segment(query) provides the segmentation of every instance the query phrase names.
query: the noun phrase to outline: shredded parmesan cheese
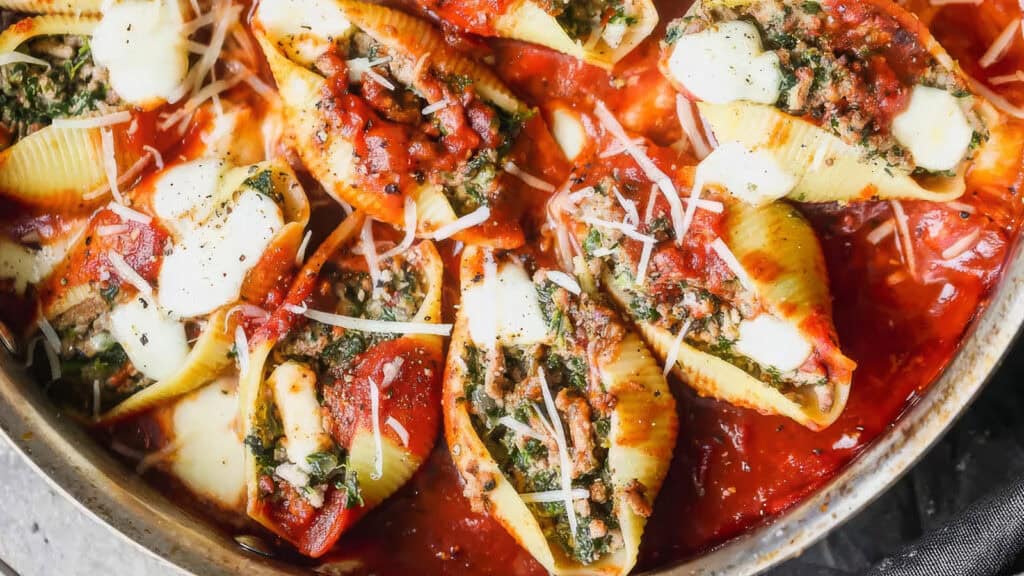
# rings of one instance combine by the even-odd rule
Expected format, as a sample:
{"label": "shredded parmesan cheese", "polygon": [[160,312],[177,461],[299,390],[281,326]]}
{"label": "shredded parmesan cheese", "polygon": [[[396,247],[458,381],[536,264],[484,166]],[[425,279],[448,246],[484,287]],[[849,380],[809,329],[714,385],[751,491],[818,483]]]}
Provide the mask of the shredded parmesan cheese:
{"label": "shredded parmesan cheese", "polygon": [[61,342],[55,330],[46,318],[42,316],[38,319],[37,324],[46,342],[52,349],[57,351],[61,350]]}
{"label": "shredded parmesan cheese", "polygon": [[1011,74],[990,77],[989,82],[993,85],[999,85],[1018,82],[1024,82],[1024,71],[1019,70]]}
{"label": "shredded parmesan cheese", "polygon": [[379,480],[383,474],[383,457],[382,440],[380,430],[380,394],[376,383],[372,378],[368,378],[368,383],[372,417],[372,429],[374,440],[374,470],[369,477],[374,480]]}
{"label": "shredded parmesan cheese", "polygon": [[647,271],[652,253],[654,244],[651,242],[644,242],[643,245],[635,277],[635,284],[638,286],[643,286],[646,281]]}
{"label": "shredded parmesan cheese", "polygon": [[976,208],[973,205],[957,201],[950,201],[943,204],[945,207],[955,211],[972,215],[977,212]]}
{"label": "shredded parmesan cheese", "polygon": [[16,63],[25,63],[43,66],[48,68],[51,66],[47,61],[16,51],[9,52],[0,54],[0,66]]}
{"label": "shredded parmesan cheese", "polygon": [[149,224],[153,221],[150,216],[130,208],[122,204],[112,202],[108,205],[108,209],[117,214],[122,220],[129,221],[133,221],[144,224]]}
{"label": "shredded parmesan cheese", "polygon": [[749,290],[754,291],[755,287],[751,279],[739,261],[729,248],[721,238],[716,238],[711,245],[712,250],[717,254],[736,276],[743,286]]}
{"label": "shredded parmesan cheese", "polygon": [[992,90],[983,83],[967,76],[968,81],[972,90],[982,96],[997,108],[1007,114],[1017,119],[1024,119],[1024,109],[1015,105],[999,94]]}
{"label": "shredded parmesan cheese", "polygon": [[395,357],[392,361],[385,363],[382,367],[383,378],[381,383],[381,387],[386,389],[396,380],[401,368],[404,364],[404,359],[401,357]]}
{"label": "shredded parmesan cheese", "polygon": [[396,246],[380,255],[379,259],[383,261],[403,253],[411,247],[415,239],[417,224],[417,205],[415,200],[411,197],[407,196],[405,199],[404,210],[404,236],[401,242]]}
{"label": "shredded parmesan cheese", "polygon": [[132,121],[132,115],[127,110],[122,110],[114,113],[96,116],[81,118],[54,118],[51,125],[58,128],[81,129],[101,128]]}
{"label": "shredded parmesan cheese", "polygon": [[[616,141],[615,145],[611,146],[603,151],[599,156],[599,158],[604,159],[620,155],[627,151],[623,145]],[[645,143],[643,138],[633,138],[632,140],[635,145],[641,146]]]}
{"label": "shredded parmesan cheese", "polygon": [[595,113],[602,124],[625,148],[648,178],[659,186],[669,202],[677,243],[681,243],[686,231],[683,222],[683,208],[676,188],[669,177],[657,167],[655,163],[637,146],[630,139],[623,128],[607,108],[603,102],[597,101],[594,108]]}
{"label": "shredded parmesan cheese", "polygon": [[574,500],[589,499],[590,495],[589,490],[578,488],[570,491],[568,495],[562,490],[556,490],[540,492],[524,493],[519,495],[523,502],[528,503],[546,503],[561,502],[569,499]]}
{"label": "shredded parmesan cheese", "polygon": [[901,250],[906,264],[911,276],[916,276],[916,259],[914,253],[914,249],[909,229],[908,219],[901,203],[897,200],[890,200],[890,205],[894,215],[897,229],[900,238]]}
{"label": "shredded parmesan cheese", "polygon": [[554,270],[547,270],[546,275],[547,279],[559,286],[576,295],[581,294],[581,288],[577,281],[569,275],[563,272]]}
{"label": "shredded parmesan cheese", "polygon": [[574,205],[585,199],[592,197],[596,190],[590,185],[575,192],[571,192],[567,197],[569,202]]}
{"label": "shredded parmesan cheese", "polygon": [[963,237],[947,248],[941,253],[942,258],[947,261],[955,259],[969,250],[977,244],[981,236],[981,229],[976,229]]}
{"label": "shredded parmesan cheese", "polygon": [[472,212],[462,217],[439,228],[433,232],[432,238],[436,240],[442,240],[450,237],[460,232],[486,222],[490,216],[490,208],[487,206],[482,206]]}
{"label": "shredded parmesan cheese", "polygon": [[649,195],[647,205],[645,209],[644,222],[645,224],[649,224],[652,218],[656,204],[656,200],[658,192],[658,188],[657,184],[653,184]]}
{"label": "shredded parmesan cheese", "polygon": [[307,230],[296,252],[294,261],[297,267],[301,267],[305,259],[305,255],[311,236],[312,230]]}
{"label": "shredded parmesan cheese", "polygon": [[101,402],[102,398],[100,384],[99,380],[93,380],[93,409],[92,407],[93,420],[98,420],[101,412]]}
{"label": "shredded parmesan cheese", "polygon": [[142,294],[154,302],[152,286],[131,267],[121,255],[113,251],[108,251],[105,255],[119,277],[124,281],[132,285]]}
{"label": "shredded parmesan cheese", "polygon": [[1000,60],[1006,53],[1010,47],[1014,39],[1021,24],[1019,17],[1005,27],[985,53],[979,60],[979,64],[984,68],[987,68]]}
{"label": "shredded parmesan cheese", "polygon": [[161,153],[156,148],[148,144],[141,147],[149,153],[152,157],[158,170],[163,170],[164,166],[164,161]]}
{"label": "shredded parmesan cheese", "polygon": [[377,83],[389,90],[394,90],[396,89],[395,85],[382,75],[371,69],[368,69],[363,73],[367,76],[372,80]]}
{"label": "shredded parmesan cheese", "polygon": [[105,225],[97,226],[96,231],[96,235],[103,237],[121,234],[129,231],[130,227],[125,224],[115,224],[111,225]]}
{"label": "shredded parmesan cheese", "polygon": [[577,531],[577,520],[573,504],[572,494],[571,467],[569,458],[568,445],[563,427],[545,377],[543,369],[538,372],[539,382],[547,412],[554,432],[554,436],[559,452],[560,481],[564,495],[564,500],[571,536],[574,541]]}
{"label": "shredded parmesan cheese", "polygon": [[113,133],[108,128],[101,128],[101,145],[103,165],[110,191],[117,203],[124,204],[124,199],[119,190],[118,185],[118,170],[113,137]]}
{"label": "shredded parmesan cheese", "polygon": [[373,218],[367,217],[363,223],[360,238],[360,245],[368,267],[368,271],[371,279],[373,293],[375,293],[380,289],[378,287],[380,275],[375,241],[373,235]]}
{"label": "shredded parmesan cheese", "polygon": [[697,119],[692,108],[691,102],[681,94],[677,94],[676,109],[679,120],[684,133],[689,141],[698,159],[701,160],[710,154],[711,150],[697,125]]}
{"label": "shredded parmesan cheese", "polygon": [[235,327],[234,336],[234,347],[239,366],[240,376],[246,376],[249,366],[248,341],[245,333],[243,327],[240,325]]}
{"label": "shredded parmesan cheese", "polygon": [[635,203],[631,200],[624,198],[619,191],[617,187],[613,187],[612,190],[617,201],[626,213],[626,218],[624,222],[634,227],[640,224],[639,214]]}
{"label": "shredded parmesan cheese", "polygon": [[51,381],[57,381],[61,376],[61,367],[58,355],[58,349],[53,348],[47,339],[43,341],[44,348],[48,361],[51,373]]}
{"label": "shredded parmesan cheese", "polygon": [[451,335],[452,324],[438,324],[418,322],[397,322],[367,319],[340,315],[317,310],[308,309],[303,312],[304,316],[322,323],[354,330],[358,330],[366,332],[404,334],[427,334],[443,336]]}
{"label": "shredded parmesan cheese", "polygon": [[537,432],[529,426],[517,420],[511,416],[507,415],[500,417],[497,421],[497,423],[502,425],[523,437],[530,438],[543,439],[543,435]]}
{"label": "shredded parmesan cheese", "polygon": [[408,448],[409,444],[409,434],[407,430],[398,420],[391,416],[389,416],[385,423],[388,426],[394,431],[401,441],[404,447]]}
{"label": "shredded parmesan cheese", "polygon": [[657,243],[654,237],[637,232],[635,228],[619,222],[613,222],[590,217],[585,217],[581,220],[587,224],[603,228],[618,230],[628,237],[641,242],[650,243]]}
{"label": "shredded parmesan cheese", "polygon": [[663,371],[663,376],[667,377],[675,365],[678,358],[679,352],[683,344],[685,337],[691,328],[692,319],[688,318],[673,341],[673,343],[667,354]]}
{"label": "shredded parmesan cheese", "polygon": [[545,181],[522,170],[513,161],[507,161],[504,166],[505,171],[521,180],[531,187],[550,193],[556,190],[555,186]]}
{"label": "shredded parmesan cheese", "polygon": [[224,329],[228,328],[231,316],[240,311],[244,316],[263,320],[269,318],[269,313],[264,309],[254,305],[246,303],[241,303],[232,307],[225,316],[224,323]]}
{"label": "shredded parmesan cheese", "polygon": [[893,234],[896,226],[894,219],[889,219],[881,224],[869,233],[866,237],[867,241],[872,245],[876,245],[884,239]]}
{"label": "shredded parmesan cheese", "polygon": [[428,116],[445,108],[450,105],[450,101],[446,97],[441,100],[433,103],[423,108],[421,112],[424,116]]}

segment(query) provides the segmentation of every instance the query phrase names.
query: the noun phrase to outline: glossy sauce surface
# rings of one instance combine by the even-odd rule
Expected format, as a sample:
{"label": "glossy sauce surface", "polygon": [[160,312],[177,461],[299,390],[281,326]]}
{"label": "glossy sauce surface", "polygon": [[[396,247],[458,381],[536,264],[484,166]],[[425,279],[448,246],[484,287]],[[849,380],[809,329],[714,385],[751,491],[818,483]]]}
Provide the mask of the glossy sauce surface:
{"label": "glossy sauce surface", "polygon": [[[680,436],[671,470],[644,535],[638,570],[664,568],[714,547],[783,512],[819,488],[890,427],[942,371],[997,282],[1017,230],[1021,211],[1016,194],[1020,174],[1013,181],[990,183],[972,179],[962,202],[975,208],[973,213],[924,202],[904,202],[915,246],[918,279],[908,277],[894,235],[874,245],[866,235],[893,215],[887,202],[846,207],[800,205],[819,234],[829,266],[837,327],[844,351],[858,363],[849,404],[839,421],[824,432],[812,432],[782,417],[770,417],[697,396],[679,382],[672,382],[680,406]],[[410,484],[362,521],[341,541],[336,559],[359,559],[368,569],[383,572],[540,574],[544,572],[495,521],[471,513],[450,458],[442,445]],[[521,96],[547,114],[556,103],[588,112],[595,97],[605,100],[627,128],[667,145],[680,138],[673,91],[656,71],[657,43],[651,38],[615,68],[613,75],[544,49],[509,41],[492,42],[499,73]],[[959,7],[949,10],[949,28],[939,19],[934,31],[956,59],[977,59],[1018,9],[1013,2],[997,2],[980,16]],[[941,254],[960,238],[978,232],[979,241],[973,248],[947,262]],[[688,6],[666,0],[657,3],[662,25],[684,12]],[[975,38],[965,42],[959,31],[977,18],[1001,20],[1002,24],[966,34]],[[531,167],[555,183],[561,170],[541,164]],[[1023,51],[1013,49],[1003,66],[1010,70],[1018,68]]]}
{"label": "glossy sauce surface", "polygon": [[[999,182],[969,176],[969,191],[961,200],[971,211],[922,202],[905,202],[917,261],[915,277],[908,273],[894,235],[874,245],[866,237],[875,227],[893,216],[888,203],[869,203],[850,207],[800,205],[818,231],[829,267],[837,327],[844,352],[858,363],[849,402],[840,420],[824,432],[812,432],[784,418],[764,416],[695,395],[677,380],[672,382],[680,414],[680,435],[671,469],[644,535],[638,570],[663,568],[708,550],[781,513],[823,485],[889,427],[923,393],[951,359],[961,339],[995,287],[1017,233],[1021,212],[1019,175]],[[362,571],[383,574],[543,574],[543,570],[497,522],[471,512],[444,442],[440,440],[426,463],[405,487],[370,513],[344,535],[326,562],[356,562]],[[675,92],[657,70],[658,45],[667,23],[687,10],[688,1],[658,0],[661,25],[650,38],[609,73],[542,48],[511,41],[454,38],[454,44],[490,52],[498,72],[516,93],[548,117],[556,104],[589,112],[596,98],[604,100],[628,129],[667,147],[682,137],[675,110]],[[926,0],[907,1],[969,73],[981,75],[976,62],[1007,23],[1021,14],[1014,0],[988,0],[981,6],[932,7]],[[550,182],[564,182],[571,169],[537,121],[526,127],[523,168]],[[542,236],[545,195],[522,191],[528,249],[544,264],[555,265]],[[5,233],[13,237],[67,227],[60,217],[1,213]],[[452,242],[441,242],[438,248],[446,262],[445,319],[450,322],[458,293],[457,260]],[[116,433],[156,449],[163,441],[150,416]],[[467,26],[490,26],[478,16],[491,6],[504,6],[504,0],[448,1],[447,6],[460,6]],[[1005,58],[985,74],[1011,73],[1024,63],[1024,43],[1017,41]],[[977,233],[977,244],[948,261],[942,256],[958,239]],[[1002,91],[1015,103],[1024,102],[1024,83]],[[276,318],[272,329],[285,330],[293,318]],[[153,141],[150,122],[140,122],[140,133]],[[268,303],[285,300],[283,287],[268,298]],[[182,156],[189,157],[192,138],[184,138]],[[420,14],[412,0],[398,4]],[[88,263],[76,268],[78,274],[90,274]],[[0,306],[15,313],[14,305],[0,299]],[[314,235],[314,241],[331,227],[324,224]],[[144,245],[155,231],[138,235]],[[1020,155],[1003,160],[1020,166]],[[156,139],[158,149],[174,148]],[[1000,129],[1022,130],[1018,124]]]}

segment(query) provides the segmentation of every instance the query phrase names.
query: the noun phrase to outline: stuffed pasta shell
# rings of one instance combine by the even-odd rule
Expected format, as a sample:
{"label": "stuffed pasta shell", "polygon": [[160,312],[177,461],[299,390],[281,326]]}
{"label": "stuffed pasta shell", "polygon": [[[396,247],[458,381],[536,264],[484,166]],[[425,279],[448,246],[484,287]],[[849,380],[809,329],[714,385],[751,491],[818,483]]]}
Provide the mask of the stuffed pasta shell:
{"label": "stuffed pasta shell", "polygon": [[694,180],[706,180],[703,167],[678,166],[671,151],[645,142],[639,160],[626,153],[580,160],[564,189],[549,205],[549,212],[564,229],[559,243],[565,265],[577,262],[583,273],[604,285],[624,312],[632,318],[669,369],[675,370],[698,393],[769,414],[785,415],[814,430],[827,427],[840,415],[847,401],[854,363],[841,353],[832,320],[828,279],[821,248],[812,228],[794,208],[780,201],[755,206],[729,195],[720,185],[697,185]]}
{"label": "stuffed pasta shell", "polygon": [[136,180],[147,156],[140,138],[136,138],[141,124],[152,125],[152,118],[140,117],[140,113],[183,98],[190,69],[188,34],[179,2],[173,0],[108,2],[101,13],[88,10],[28,17],[11,25],[0,34],[0,196],[37,208],[67,210],[94,207],[111,188],[116,197],[119,187]]}
{"label": "stuffed pasta shell", "polygon": [[103,0],[0,0],[0,9],[18,12],[36,14],[59,14],[90,15],[100,13],[103,5]]}
{"label": "stuffed pasta shell", "polygon": [[451,2],[443,0],[417,0],[423,5],[451,23],[476,34],[514,39],[542,45],[604,68],[610,68],[640,44],[654,29],[658,22],[658,14],[651,0],[561,0],[551,1],[517,0],[494,2]]}
{"label": "stuffed pasta shell", "polygon": [[305,165],[332,195],[379,220],[404,228],[414,223],[421,237],[444,238],[509,247],[521,244],[524,237],[517,221],[518,205],[510,200],[510,179],[504,168],[517,160],[517,138],[533,111],[512,95],[492,72],[454,52],[430,24],[386,7],[349,0],[322,0],[306,3],[284,0],[262,2],[256,14],[257,35],[281,91],[293,143]]}
{"label": "stuffed pasta shell", "polygon": [[42,317],[39,321],[54,383],[48,387],[56,399],[100,424],[111,423],[202,386],[233,365],[237,343],[255,320],[267,315],[263,310],[280,277],[290,272],[309,212],[306,196],[287,163],[276,161],[234,168],[219,160],[204,159],[171,166],[142,183],[135,193],[136,209],[113,203],[97,212],[68,256],[39,288]]}
{"label": "stuffed pasta shell", "polygon": [[357,212],[345,220],[320,246],[296,278],[284,304],[253,339],[240,385],[246,447],[246,476],[249,516],[312,558],[324,555],[351,525],[403,485],[431,453],[439,427],[442,336],[451,328],[440,324],[442,263],[430,240],[377,259],[372,232],[373,223]]}
{"label": "stuffed pasta shell", "polygon": [[554,270],[539,270],[531,277],[517,258],[468,247],[461,261],[461,306],[448,356],[443,397],[446,435],[452,457],[463,478],[466,494],[475,510],[490,514],[549,571],[555,574],[627,574],[634,567],[643,530],[670,464],[678,427],[675,403],[660,369],[641,339],[593,292],[583,290],[572,277]]}
{"label": "stuffed pasta shell", "polygon": [[753,164],[769,164],[782,180],[772,193],[800,201],[817,202],[907,198],[943,201],[957,198],[965,191],[965,174],[1000,118],[995,109],[970,89],[970,81],[915,16],[888,0],[826,0],[809,2],[782,0],[703,0],[696,3],[688,16],[670,24],[663,44],[662,71],[688,99],[697,101],[699,110],[717,141],[734,145],[720,152],[722,165],[737,169]]}

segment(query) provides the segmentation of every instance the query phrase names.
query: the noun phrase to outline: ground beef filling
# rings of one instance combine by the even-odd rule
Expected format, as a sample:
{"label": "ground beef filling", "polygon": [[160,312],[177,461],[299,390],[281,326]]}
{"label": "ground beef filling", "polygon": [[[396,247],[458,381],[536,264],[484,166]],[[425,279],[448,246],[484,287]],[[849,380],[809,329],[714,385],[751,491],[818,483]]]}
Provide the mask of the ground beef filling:
{"label": "ground beef filling", "polygon": [[[570,558],[588,565],[624,546],[615,508],[618,500],[629,506],[630,498],[621,490],[643,493],[643,486],[613,487],[607,461],[611,412],[616,400],[604,391],[598,370],[599,359],[615,352],[625,333],[613,310],[585,296],[574,302],[569,292],[544,279],[541,271],[535,279],[542,310],[554,340],[548,345],[515,346],[498,344],[493,351],[470,345],[464,354],[469,380],[466,388],[474,427],[517,492],[524,494],[561,490],[561,463],[557,439],[541,387],[547,385],[566,439],[573,490],[585,489],[587,497],[575,498],[573,508],[577,523],[576,534],[571,532],[564,501],[529,503],[549,540],[557,542]],[[483,478],[480,482],[467,482],[467,494],[476,509],[485,509],[487,492],[495,487],[492,479]],[[649,507],[638,509],[649,514]]]}
{"label": "ground beef filling", "polygon": [[106,70],[93,63],[88,37],[66,35],[42,37],[28,41],[19,50],[49,63],[49,67],[26,63],[16,63],[0,67],[0,150],[50,124],[53,118],[77,116],[117,105],[120,100],[109,87]]}
{"label": "ground beef filling", "polygon": [[968,120],[975,129],[974,150],[987,133],[983,123],[971,107],[970,92],[963,82],[933,57],[918,38],[891,16],[868,3],[833,0],[798,2],[779,0],[763,0],[740,7],[718,6],[699,15],[678,20],[670,25],[666,41],[670,43],[681,35],[701,31],[718,22],[745,20],[758,25],[765,49],[773,51],[779,56],[783,75],[781,94],[776,106],[790,114],[807,118],[852,145],[860,146],[866,157],[882,159],[891,168],[912,172],[916,169],[910,153],[892,137],[892,120],[907,107],[913,87],[921,85],[942,89],[959,98]]}

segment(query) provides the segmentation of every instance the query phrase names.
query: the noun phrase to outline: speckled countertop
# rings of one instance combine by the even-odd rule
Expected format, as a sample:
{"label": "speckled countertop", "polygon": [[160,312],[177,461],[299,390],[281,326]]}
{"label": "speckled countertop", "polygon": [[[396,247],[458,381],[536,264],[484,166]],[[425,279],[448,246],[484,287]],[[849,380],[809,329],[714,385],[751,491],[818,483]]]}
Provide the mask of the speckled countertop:
{"label": "speckled countertop", "polygon": [[81,575],[134,576],[179,576],[183,573],[167,563],[148,554],[118,535],[56,491],[14,451],[6,439],[0,436],[0,559],[21,576]]}

